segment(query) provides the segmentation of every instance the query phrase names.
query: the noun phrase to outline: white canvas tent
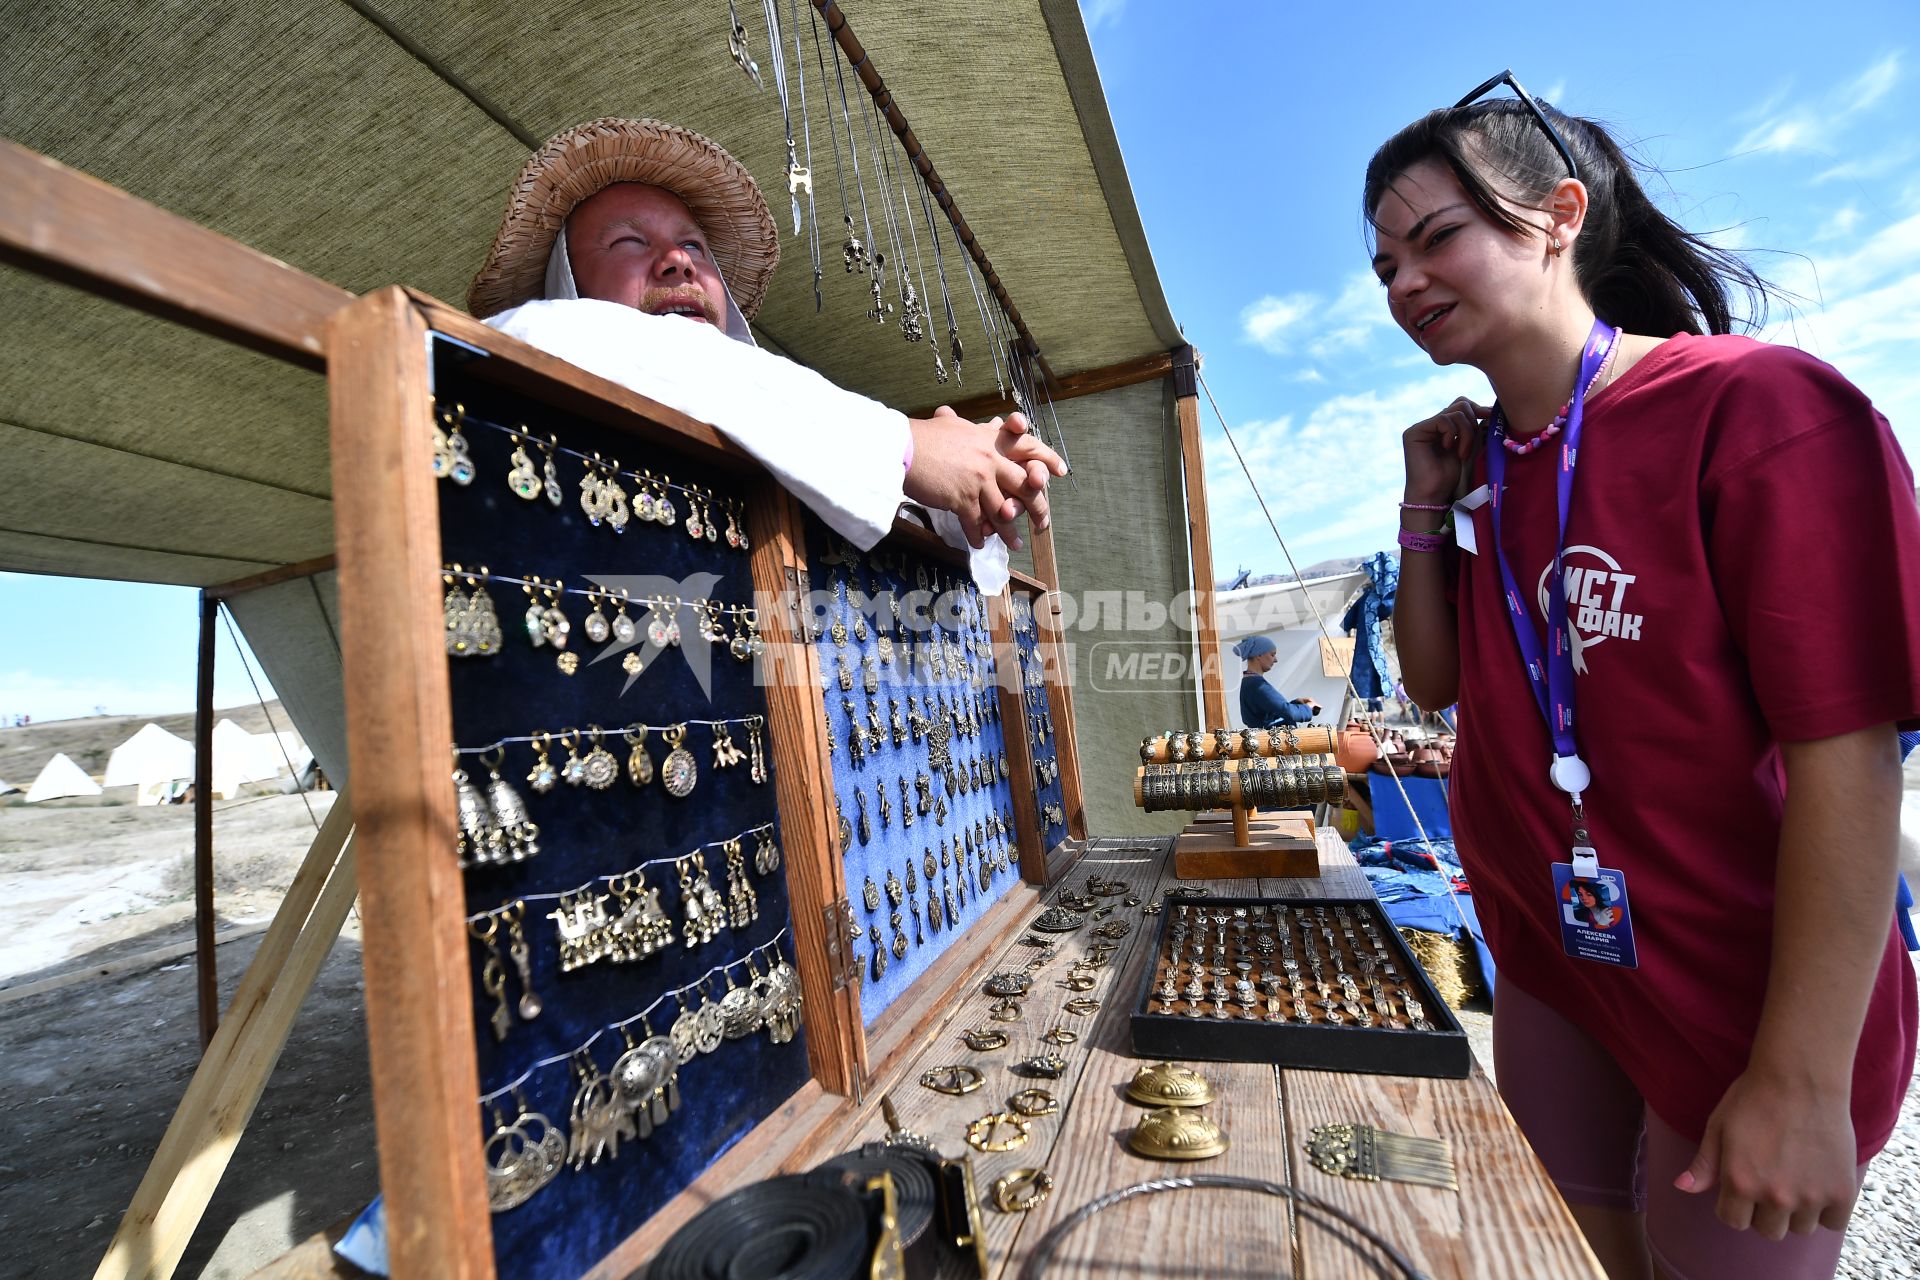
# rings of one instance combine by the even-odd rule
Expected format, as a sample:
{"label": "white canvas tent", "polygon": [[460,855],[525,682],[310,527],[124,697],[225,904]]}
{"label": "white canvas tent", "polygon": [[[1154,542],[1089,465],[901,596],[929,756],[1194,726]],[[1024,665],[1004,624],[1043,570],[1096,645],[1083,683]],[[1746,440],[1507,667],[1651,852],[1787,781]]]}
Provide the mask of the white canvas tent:
{"label": "white canvas tent", "polygon": [[232,798],[244,783],[269,780],[278,775],[282,767],[277,746],[271,737],[262,738],[247,731],[230,719],[222,718],[213,729],[212,791],[220,798]]}
{"label": "white canvas tent", "polygon": [[[1233,654],[1233,646],[1246,636],[1267,635],[1276,644],[1276,662],[1267,679],[1288,699],[1311,698],[1323,706],[1323,720],[1332,722],[1341,712],[1346,691],[1345,671],[1351,660],[1351,640],[1339,627],[1348,604],[1367,581],[1367,574],[1357,571],[1321,578],[1248,587],[1219,593],[1216,597],[1220,647],[1218,653],[1230,725],[1243,727],[1237,694],[1244,663]],[[1323,657],[1323,636],[1315,612],[1325,621],[1325,635],[1336,655],[1333,675]]]}
{"label": "white canvas tent", "polygon": [[26,803],[35,803],[62,798],[101,795],[103,789],[65,753],[58,753],[43,768],[27,792]]}
{"label": "white canvas tent", "polygon": [[153,805],[169,797],[175,783],[193,776],[195,758],[192,744],[151,721],[113,750],[109,758],[103,782],[104,787],[135,786],[138,805]]}

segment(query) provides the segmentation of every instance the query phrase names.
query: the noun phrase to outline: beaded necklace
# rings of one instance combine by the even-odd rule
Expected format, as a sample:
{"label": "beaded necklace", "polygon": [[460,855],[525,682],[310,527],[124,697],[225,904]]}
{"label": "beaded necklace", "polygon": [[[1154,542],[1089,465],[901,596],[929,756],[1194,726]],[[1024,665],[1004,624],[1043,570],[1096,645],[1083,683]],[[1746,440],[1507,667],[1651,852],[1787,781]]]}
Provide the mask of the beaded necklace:
{"label": "beaded necklace", "polygon": [[[1508,434],[1503,413],[1496,404],[1494,431],[1503,447],[1511,454],[1523,456],[1537,450],[1548,441],[1558,435],[1567,422],[1572,406],[1571,396],[1547,426],[1535,436],[1523,441],[1517,441]],[[1620,344],[1617,340],[1609,350],[1606,357],[1587,385],[1586,393],[1590,394],[1610,367],[1618,351]]]}

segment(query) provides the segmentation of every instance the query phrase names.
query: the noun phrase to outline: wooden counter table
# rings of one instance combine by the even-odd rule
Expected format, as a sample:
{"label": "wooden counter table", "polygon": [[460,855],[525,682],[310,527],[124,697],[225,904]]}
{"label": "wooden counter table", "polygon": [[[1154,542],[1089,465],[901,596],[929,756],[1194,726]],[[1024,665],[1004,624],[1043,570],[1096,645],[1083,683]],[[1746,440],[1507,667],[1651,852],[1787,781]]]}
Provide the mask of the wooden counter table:
{"label": "wooden counter table", "polygon": [[[968,1121],[1004,1107],[1007,1096],[1034,1084],[1062,1100],[1061,1113],[1033,1121],[1033,1138],[1017,1152],[974,1156],[982,1196],[993,1179],[1018,1166],[1044,1166],[1056,1180],[1049,1200],[1025,1216],[985,1210],[995,1276],[1012,1280],[1047,1229],[1082,1204],[1130,1184],[1190,1172],[1240,1175],[1294,1184],[1348,1212],[1390,1241],[1427,1275],[1472,1280],[1602,1276],[1571,1217],[1480,1067],[1462,1081],[1275,1069],[1262,1064],[1194,1063],[1220,1095],[1210,1113],[1225,1129],[1232,1148],[1219,1158],[1187,1164],[1150,1161],[1131,1153],[1123,1140],[1142,1110],[1121,1095],[1139,1061],[1130,1052],[1128,1013],[1150,952],[1155,920],[1123,906],[1112,917],[1135,924],[1091,993],[1101,1007],[1089,1018],[1064,1013],[1066,971],[1094,940],[1082,932],[1064,936],[1057,957],[1039,973],[1022,1021],[989,1022],[990,998],[976,988],[895,1075],[891,1093],[905,1126],[959,1155]],[[1393,1274],[1375,1251],[1358,1252],[1315,1222],[1303,1222],[1282,1199],[1248,1191],[1188,1189],[1149,1196],[1107,1209],[1068,1235],[1045,1270],[1048,1277],[1368,1277]],[[1444,1136],[1453,1142],[1460,1192],[1392,1183],[1365,1183],[1324,1176],[1304,1159],[1304,1137],[1315,1124],[1362,1121],[1401,1133]],[[1045,895],[1084,890],[1088,874],[1126,881],[1145,903],[1173,888],[1172,839],[1092,840],[1072,873]],[[1202,882],[1220,896],[1368,896],[1372,890],[1335,833],[1321,832],[1321,877]],[[875,1096],[785,1166],[796,1169],[884,1133]],[[1056,1081],[1023,1079],[1010,1068],[1045,1047],[1041,1036],[1057,1025],[1081,1036],[1063,1051],[1068,1073]],[[928,1067],[963,1063],[980,1067],[987,1081],[976,1093],[952,1098],[917,1085]],[[1003,1029],[1012,1037],[1007,1048],[982,1054],[967,1050],[959,1033],[976,1025]],[[1021,968],[1035,953],[1019,930],[989,971]]]}
{"label": "wooden counter table", "polygon": [[[1210,1111],[1232,1142],[1222,1157],[1191,1163],[1155,1162],[1132,1154],[1124,1140],[1141,1111],[1121,1094],[1140,1060],[1131,1055],[1128,1014],[1155,936],[1155,919],[1122,905],[1110,917],[1134,922],[1092,992],[1072,992],[1061,984],[1072,963],[1096,941],[1085,932],[1059,936],[1057,956],[1038,973],[1021,1021],[993,1023],[986,1014],[993,1001],[976,986],[895,1060],[884,1081],[905,1126],[933,1140],[948,1155],[964,1154],[967,1123],[1004,1107],[1010,1094],[1037,1084],[1062,1101],[1060,1113],[1034,1120],[1031,1140],[1017,1151],[973,1156],[982,1199],[994,1178],[1021,1166],[1045,1167],[1056,1181],[1051,1197],[1026,1216],[984,1209],[994,1280],[1014,1280],[1045,1231],[1077,1207],[1127,1185],[1188,1173],[1231,1174],[1293,1184],[1343,1209],[1386,1239],[1435,1280],[1602,1280],[1602,1274],[1557,1193],[1478,1064],[1467,1080],[1446,1080],[1289,1070],[1254,1063],[1194,1063],[1219,1095]],[[1249,1191],[1186,1189],[1148,1196],[1107,1209],[1070,1234],[1054,1254],[1044,1276],[1235,1280],[1287,1276],[1310,1280],[1378,1280],[1396,1273],[1375,1250],[1354,1248],[1280,1199]],[[1177,884],[1204,884],[1219,896],[1360,897],[1372,891],[1335,832],[1320,832],[1320,878],[1180,882],[1173,877],[1172,838],[1090,840],[1069,874],[1040,896],[1022,888],[989,972],[1022,968],[1037,952],[1020,941],[1042,903],[1085,888],[1088,874],[1125,881],[1144,904]],[[885,1133],[877,1091],[858,1106],[808,1090],[779,1122],[734,1150],[689,1190],[693,1204],[660,1217],[680,1220],[705,1202],[758,1177],[799,1170]],[[1461,1190],[1341,1180],[1317,1172],[1304,1157],[1304,1137],[1315,1124],[1348,1121],[1451,1140]],[[1012,1065],[1048,1047],[1041,1038],[1056,1025],[1076,1033],[1061,1080],[1031,1080],[1014,1075]],[[314,1239],[260,1274],[282,1280],[352,1275]],[[918,1086],[922,1071],[951,1063],[977,1066],[987,1079],[975,1093],[953,1098]],[[651,1222],[636,1243],[591,1273],[595,1280],[618,1280],[679,1222]],[[980,1025],[1007,1031],[1009,1046],[985,1054],[968,1050],[959,1034]],[[1100,1001],[1090,1017],[1065,1013],[1065,1001],[1083,994]],[[949,1259],[942,1280],[962,1280],[971,1273]],[[901,1010],[914,1024],[926,1020],[927,1010]]]}

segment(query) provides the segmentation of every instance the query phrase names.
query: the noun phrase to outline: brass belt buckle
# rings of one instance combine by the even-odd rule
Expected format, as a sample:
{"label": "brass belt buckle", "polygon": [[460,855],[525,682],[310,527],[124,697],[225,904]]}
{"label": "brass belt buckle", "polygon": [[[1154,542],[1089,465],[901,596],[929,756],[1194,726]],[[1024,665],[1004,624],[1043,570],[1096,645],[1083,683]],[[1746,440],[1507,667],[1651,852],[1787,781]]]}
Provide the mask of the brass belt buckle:
{"label": "brass belt buckle", "polygon": [[950,1065],[932,1068],[922,1074],[919,1081],[922,1086],[936,1092],[953,1096],[968,1094],[982,1087],[984,1078],[979,1069],[968,1065]]}
{"label": "brass belt buckle", "polygon": [[1053,1180],[1045,1170],[1032,1168],[1020,1168],[995,1180],[991,1185],[991,1195],[995,1208],[1004,1213],[1027,1212],[1046,1199],[1053,1187]]}

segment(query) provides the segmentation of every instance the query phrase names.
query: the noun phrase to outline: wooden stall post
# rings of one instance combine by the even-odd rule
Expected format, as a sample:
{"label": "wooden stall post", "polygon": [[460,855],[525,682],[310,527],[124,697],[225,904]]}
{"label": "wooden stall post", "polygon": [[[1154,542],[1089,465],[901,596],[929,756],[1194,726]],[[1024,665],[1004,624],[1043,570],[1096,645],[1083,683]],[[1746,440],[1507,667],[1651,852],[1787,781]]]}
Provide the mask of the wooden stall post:
{"label": "wooden stall post", "polygon": [[996,690],[1001,715],[1002,735],[1008,760],[1016,834],[1016,845],[1022,880],[1037,885],[1047,884],[1046,851],[1034,782],[1034,762],[1026,723],[1023,675],[1018,648],[1012,630],[1010,586],[987,600],[995,666]]}
{"label": "wooden stall post", "polygon": [[867,1070],[860,996],[860,967],[842,923],[851,919],[833,815],[832,767],[826,752],[826,717],[820,694],[818,657],[808,635],[810,592],[800,514],[792,495],[767,480],[747,505],[752,571],[765,652],[761,668],[769,720],[768,734],[787,870],[797,964],[808,1016],[807,1049],[816,1080],[831,1093],[856,1094]]}
{"label": "wooden stall post", "polygon": [[350,769],[361,866],[368,1033],[391,1274],[491,1280],[494,1270],[477,1098],[478,1083],[454,792],[449,780],[452,724],[443,627],[435,599],[441,571],[437,497],[432,474],[426,324],[399,288],[385,288],[338,312],[328,326],[331,443],[334,459],[355,458],[355,474],[380,481],[334,485]]}
{"label": "wooden stall post", "polygon": [[1056,728],[1056,758],[1059,765],[1068,837],[1084,842],[1088,835],[1077,746],[1077,731],[1072,698],[1072,665],[1067,655],[1059,605],[1060,578],[1051,528],[1031,532],[1030,540],[1036,573],[1046,591],[1034,601],[1034,616],[1046,673],[1046,689]]}
{"label": "wooden stall post", "polygon": [[208,591],[201,592],[195,722],[194,839],[195,945],[197,1006],[200,1047],[203,1055],[212,1042],[220,1017],[213,919],[214,915],[212,817],[213,689],[218,598]]}
{"label": "wooden stall post", "polygon": [[1229,724],[1219,661],[1218,629],[1208,508],[1197,404],[1197,357],[1191,345],[1174,351],[1175,406],[1182,456],[1195,606],[1195,621],[1205,728],[1226,728]]}

